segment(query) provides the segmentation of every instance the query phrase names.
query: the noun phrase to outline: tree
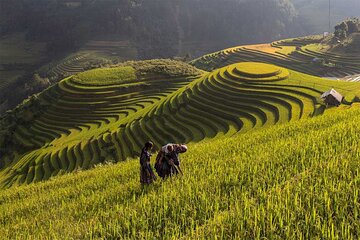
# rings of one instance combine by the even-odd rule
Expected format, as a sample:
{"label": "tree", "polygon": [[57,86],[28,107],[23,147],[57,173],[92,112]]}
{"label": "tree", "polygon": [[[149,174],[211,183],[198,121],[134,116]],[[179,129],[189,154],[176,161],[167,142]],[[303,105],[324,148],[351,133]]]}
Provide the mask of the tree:
{"label": "tree", "polygon": [[334,33],[336,38],[342,40],[340,39],[344,39],[348,36],[353,33],[360,32],[360,19],[356,18],[351,18],[353,19],[348,19],[335,26],[335,33]]}
{"label": "tree", "polygon": [[337,39],[342,40],[340,39],[345,39],[347,37],[348,31],[348,26],[345,21],[335,26],[335,30],[334,34]]}
{"label": "tree", "polygon": [[347,21],[348,31],[349,36],[350,34],[360,32],[360,19],[358,18],[352,18]]}

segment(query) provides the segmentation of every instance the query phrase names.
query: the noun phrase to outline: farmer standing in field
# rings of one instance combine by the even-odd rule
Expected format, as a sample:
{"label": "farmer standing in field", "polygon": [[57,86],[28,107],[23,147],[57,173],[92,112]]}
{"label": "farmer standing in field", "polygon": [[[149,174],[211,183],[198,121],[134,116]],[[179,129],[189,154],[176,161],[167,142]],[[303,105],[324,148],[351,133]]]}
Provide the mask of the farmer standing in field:
{"label": "farmer standing in field", "polygon": [[175,175],[179,173],[183,174],[181,169],[180,166],[179,153],[183,153],[187,151],[187,146],[184,144],[172,144],[170,143],[162,147],[157,156],[156,161],[155,168],[159,176],[163,178],[167,178],[169,176]]}
{"label": "farmer standing in field", "polygon": [[155,174],[154,174],[150,164],[151,152],[152,147],[153,149],[153,143],[149,141],[150,142],[145,143],[145,145],[142,150],[140,157],[140,180],[141,184],[151,184],[154,180],[155,182],[156,178]]}

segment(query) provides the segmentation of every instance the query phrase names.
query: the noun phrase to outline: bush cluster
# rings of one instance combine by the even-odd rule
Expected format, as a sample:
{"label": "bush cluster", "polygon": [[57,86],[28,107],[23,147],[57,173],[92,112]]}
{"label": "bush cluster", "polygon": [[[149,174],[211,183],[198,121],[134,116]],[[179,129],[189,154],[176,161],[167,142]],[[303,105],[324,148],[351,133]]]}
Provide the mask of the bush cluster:
{"label": "bush cluster", "polygon": [[136,69],[137,74],[140,78],[153,75],[161,75],[174,77],[179,76],[194,76],[202,74],[202,71],[184,62],[168,59],[152,59],[154,60],[136,61],[130,61],[122,63],[117,66],[130,66]]}
{"label": "bush cluster", "polygon": [[344,21],[335,26],[335,34],[334,32],[335,37],[337,40],[341,40],[346,38],[353,33],[355,33],[360,32],[360,19],[358,18],[352,18]]}

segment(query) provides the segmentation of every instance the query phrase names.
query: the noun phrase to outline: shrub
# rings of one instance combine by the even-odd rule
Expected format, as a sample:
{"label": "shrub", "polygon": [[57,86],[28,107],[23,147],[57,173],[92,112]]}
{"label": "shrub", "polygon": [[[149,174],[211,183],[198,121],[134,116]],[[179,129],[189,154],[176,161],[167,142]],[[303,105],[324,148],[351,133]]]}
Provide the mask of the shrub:
{"label": "shrub", "polygon": [[353,33],[360,32],[360,19],[356,18],[351,18],[353,19],[348,19],[335,26],[335,37],[338,39],[344,39],[348,36]]}

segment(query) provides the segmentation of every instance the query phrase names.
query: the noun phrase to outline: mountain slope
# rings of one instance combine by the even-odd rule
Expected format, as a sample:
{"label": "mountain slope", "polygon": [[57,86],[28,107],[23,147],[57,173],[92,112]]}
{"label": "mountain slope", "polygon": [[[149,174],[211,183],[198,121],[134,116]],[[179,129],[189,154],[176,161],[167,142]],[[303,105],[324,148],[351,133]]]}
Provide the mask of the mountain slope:
{"label": "mountain slope", "polygon": [[342,78],[348,75],[360,74],[360,60],[359,55],[355,53],[360,50],[359,46],[353,45],[354,49],[350,52],[332,52],[328,51],[330,47],[328,42],[323,42],[324,38],[321,36],[310,36],[301,38],[287,39],[274,42],[270,44],[250,45],[234,47],[206,55],[189,62],[194,66],[200,69],[210,70],[225,66],[236,62],[253,61],[274,64],[304,73],[322,77]]}
{"label": "mountain slope", "polygon": [[0,214],[2,218],[0,228],[3,238],[40,238],[44,236],[56,238],[166,238],[200,239],[215,236],[234,239],[263,238],[275,239],[326,238],[352,239],[359,235],[359,209],[360,166],[358,137],[360,116],[359,106],[354,105],[349,109],[333,109],[316,118],[257,130],[251,133],[237,135],[233,137],[189,145],[189,151],[182,156],[182,164],[185,175],[165,181],[160,181],[151,186],[142,188],[139,183],[138,162],[135,160],[59,177],[47,182],[18,187],[0,191]]}
{"label": "mountain slope", "polygon": [[[137,78],[140,68],[146,68],[146,63],[131,63],[127,66],[108,69],[100,69],[82,73],[63,80],[13,112],[2,120],[3,131],[1,146],[2,150],[0,178],[1,186],[36,182],[69,172],[93,167],[97,164],[109,161],[121,161],[138,155],[144,142],[150,139],[159,147],[168,142],[197,142],[205,139],[232,135],[249,131],[253,129],[315,116],[322,113],[325,109],[320,99],[320,94],[334,87],[345,95],[349,103],[354,100],[356,96],[360,96],[359,83],[336,82],[306,75],[273,65],[258,63],[237,63],[194,77],[199,71],[187,65],[174,62],[156,62],[152,65],[150,60],[150,68],[154,72],[147,77]],[[174,72],[172,76],[158,75],[165,72]]]}

